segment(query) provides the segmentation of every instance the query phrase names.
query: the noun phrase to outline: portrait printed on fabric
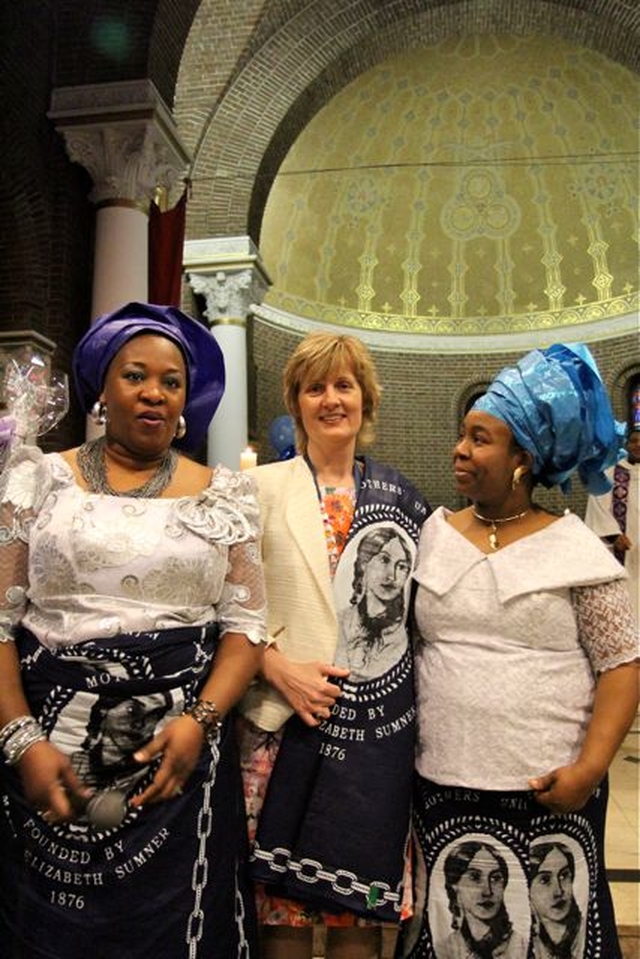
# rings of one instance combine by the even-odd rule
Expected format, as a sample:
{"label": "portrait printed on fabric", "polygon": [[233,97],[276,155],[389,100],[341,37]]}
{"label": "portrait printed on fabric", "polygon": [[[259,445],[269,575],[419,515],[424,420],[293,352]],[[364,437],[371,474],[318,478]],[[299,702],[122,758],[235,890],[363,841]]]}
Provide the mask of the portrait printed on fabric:
{"label": "portrait printed on fabric", "polygon": [[533,921],[533,952],[535,959],[554,959],[559,956],[575,959],[585,959],[585,919],[587,912],[589,894],[588,869],[582,848],[573,838],[565,834],[553,834],[538,838],[530,845],[530,898]]}
{"label": "portrait printed on fabric", "polygon": [[428,882],[428,913],[436,959],[457,959],[469,956],[494,956],[503,959],[527,959],[531,924],[527,878],[519,860],[509,848],[492,836],[469,832],[443,848],[435,863]]}
{"label": "portrait printed on fabric", "polygon": [[176,710],[172,693],[167,691],[135,696],[99,696],[81,691],[76,693],[60,712],[50,737],[52,741],[69,755],[75,772],[86,785],[96,789],[118,789],[126,793],[131,791],[150,768],[133,760],[133,754],[152,739]]}
{"label": "portrait printed on fabric", "polygon": [[340,559],[341,575],[336,577],[334,584],[339,626],[339,635],[335,664],[350,669],[349,682],[360,683],[381,677],[398,663],[407,649],[408,639],[405,623],[411,586],[411,573],[416,551],[415,545],[405,530],[395,523],[386,522],[366,526],[349,541]]}

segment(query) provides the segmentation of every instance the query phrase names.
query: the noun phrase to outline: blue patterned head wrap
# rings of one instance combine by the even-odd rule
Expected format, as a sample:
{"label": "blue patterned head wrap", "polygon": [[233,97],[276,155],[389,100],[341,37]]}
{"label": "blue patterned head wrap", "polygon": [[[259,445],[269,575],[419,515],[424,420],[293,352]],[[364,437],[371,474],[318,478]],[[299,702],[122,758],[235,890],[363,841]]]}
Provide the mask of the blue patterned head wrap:
{"label": "blue patterned head wrap", "polygon": [[203,325],[174,307],[132,302],[111,313],[100,316],[79,342],[74,352],[72,363],[74,379],[79,398],[85,412],[89,412],[101,393],[109,364],[119,350],[134,336],[146,333],[164,336],[174,342],[181,350],[185,360],[188,381],[187,400],[183,413],[188,428],[184,439],[174,441],[174,445],[190,449],[197,447],[204,438],[209,424],[224,393],[225,371],[223,355],[217,342]]}
{"label": "blue patterned head wrap", "polygon": [[556,344],[543,351],[534,350],[521,359],[516,365],[502,370],[483,396],[475,402],[473,409],[484,411],[504,421],[510,428],[518,445],[529,452],[533,458],[532,475],[547,488],[559,484],[564,494],[570,490],[569,476],[576,470],[589,493],[599,495],[610,490],[611,484],[603,472],[625,455],[622,446],[625,426],[614,419],[609,399],[592,354],[584,344]]}

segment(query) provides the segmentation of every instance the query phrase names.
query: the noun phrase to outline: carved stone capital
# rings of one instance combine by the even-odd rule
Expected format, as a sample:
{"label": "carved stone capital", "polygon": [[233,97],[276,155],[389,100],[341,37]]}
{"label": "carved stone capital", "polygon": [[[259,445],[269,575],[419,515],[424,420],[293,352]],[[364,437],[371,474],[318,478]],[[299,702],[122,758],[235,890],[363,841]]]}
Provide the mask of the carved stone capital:
{"label": "carved stone capital", "polygon": [[244,322],[253,305],[262,301],[270,282],[261,262],[258,251],[249,237],[225,237],[186,242],[184,264],[190,285],[196,295],[204,296],[207,308],[202,312],[210,326],[231,322]]}
{"label": "carved stone capital", "polygon": [[64,138],[68,155],[73,162],[80,163],[90,173],[94,184],[89,198],[97,205],[111,202],[142,206],[145,211],[158,186],[170,191],[174,184],[187,173],[189,157],[179,141],[171,115],[150,80],[76,87],[59,88],[53,91],[49,117]]}

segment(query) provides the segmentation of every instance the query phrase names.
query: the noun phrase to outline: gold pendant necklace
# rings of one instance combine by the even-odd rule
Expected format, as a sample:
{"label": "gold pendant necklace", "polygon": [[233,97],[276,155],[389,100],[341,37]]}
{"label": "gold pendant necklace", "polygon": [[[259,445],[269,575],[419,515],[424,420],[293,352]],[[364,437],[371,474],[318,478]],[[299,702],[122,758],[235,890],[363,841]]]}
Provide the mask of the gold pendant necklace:
{"label": "gold pendant necklace", "polygon": [[475,518],[490,526],[488,536],[490,547],[493,551],[499,550],[500,545],[497,536],[497,525],[521,519],[530,511],[530,506],[524,510],[518,513],[508,517],[498,518],[494,518],[486,517],[480,514],[474,509],[472,511]]}

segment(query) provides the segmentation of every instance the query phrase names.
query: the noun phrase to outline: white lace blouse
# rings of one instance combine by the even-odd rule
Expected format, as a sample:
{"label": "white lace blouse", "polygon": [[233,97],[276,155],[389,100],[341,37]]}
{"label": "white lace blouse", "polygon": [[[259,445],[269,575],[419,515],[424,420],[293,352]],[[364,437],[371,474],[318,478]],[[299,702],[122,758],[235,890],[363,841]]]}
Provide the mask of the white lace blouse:
{"label": "white lace blouse", "polygon": [[252,479],[219,466],[209,487],[196,497],[140,499],[88,493],[76,485],[72,471],[60,454],[44,454],[35,446],[18,450],[3,477],[0,508],[0,640],[10,640],[13,626],[21,621],[49,649],[116,634],[219,622],[221,633],[238,631],[255,643],[265,640],[265,594],[259,542],[259,513]]}
{"label": "white lace blouse", "polygon": [[423,526],[416,571],[416,669],[418,696],[419,740],[416,767],[421,775],[438,783],[482,789],[527,790],[527,780],[576,759],[591,712],[596,675],[638,657],[638,639],[624,582],[625,571],[576,515],[566,515],[545,528],[488,555],[480,551],[446,521],[447,511],[440,507]]}

